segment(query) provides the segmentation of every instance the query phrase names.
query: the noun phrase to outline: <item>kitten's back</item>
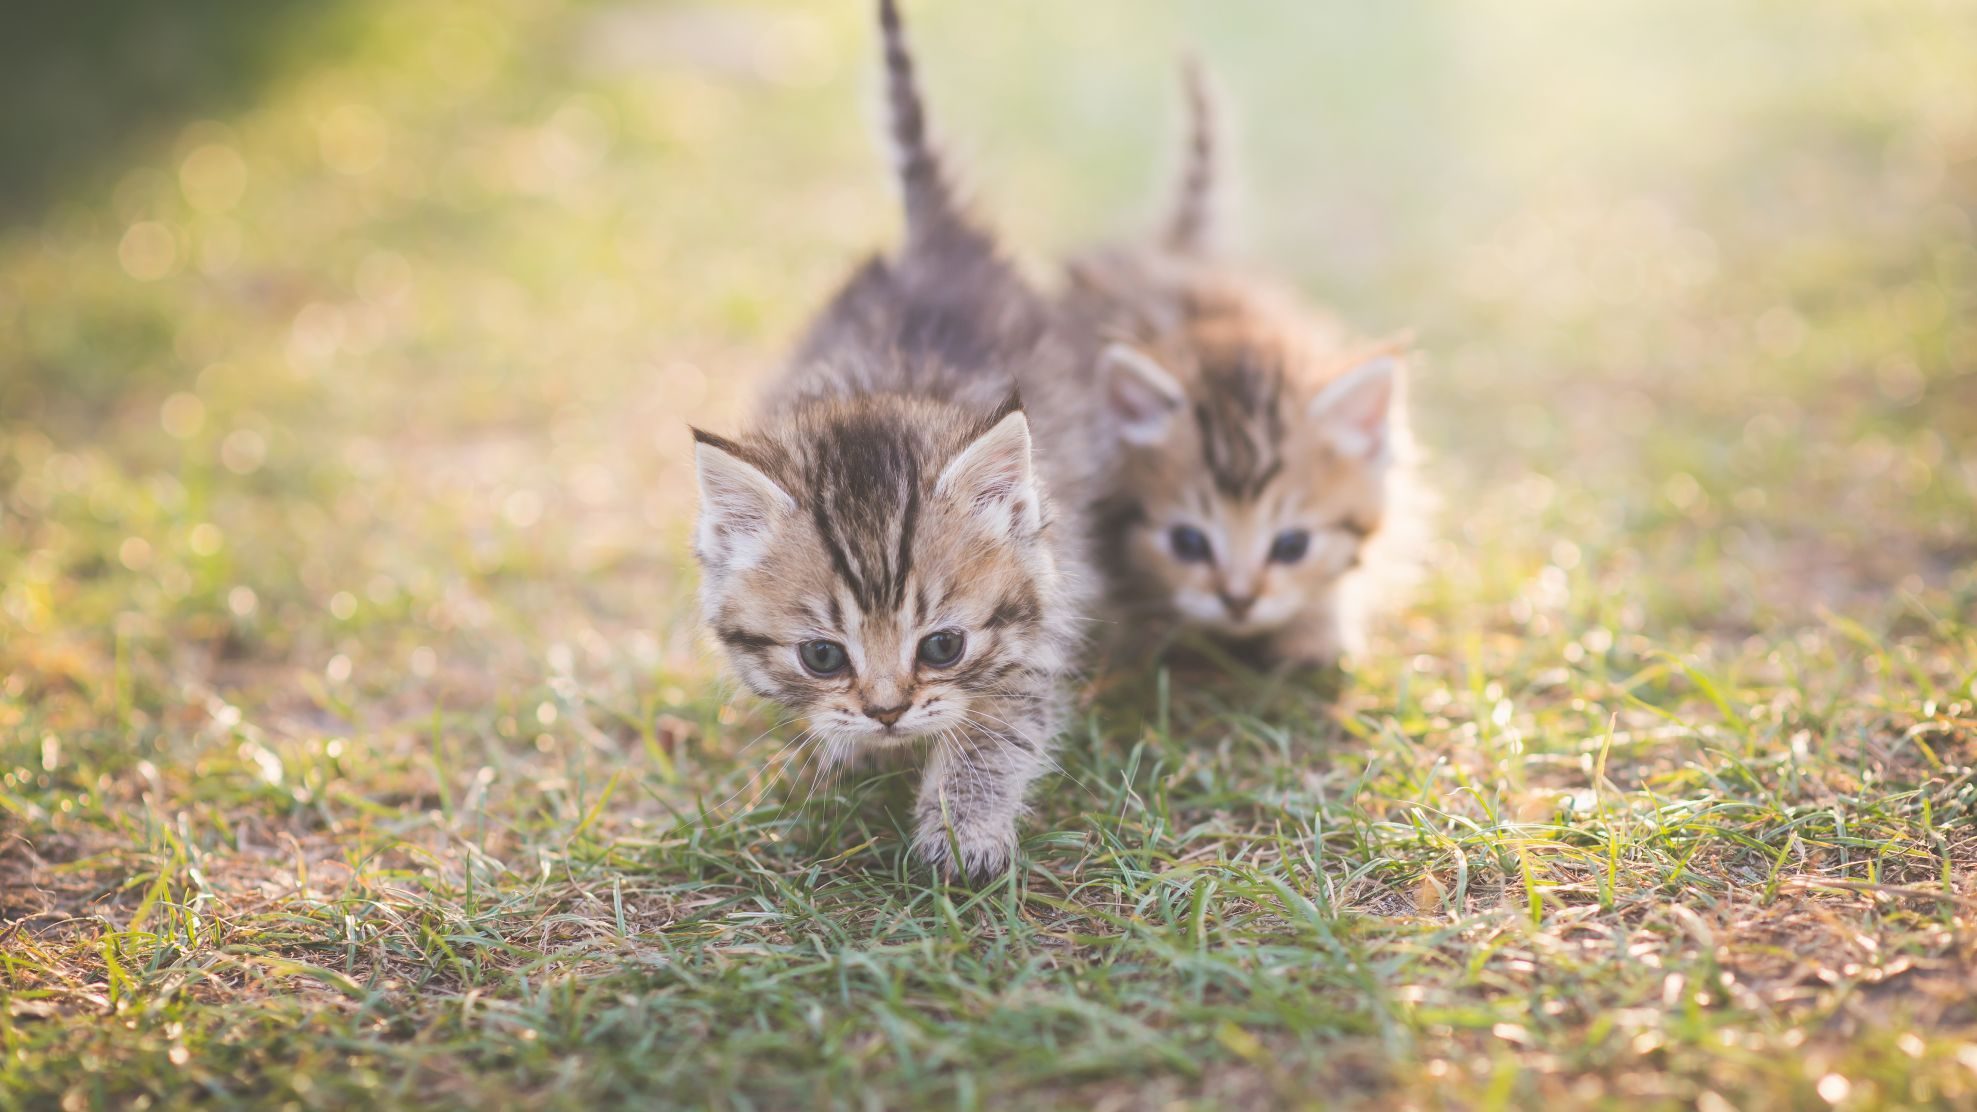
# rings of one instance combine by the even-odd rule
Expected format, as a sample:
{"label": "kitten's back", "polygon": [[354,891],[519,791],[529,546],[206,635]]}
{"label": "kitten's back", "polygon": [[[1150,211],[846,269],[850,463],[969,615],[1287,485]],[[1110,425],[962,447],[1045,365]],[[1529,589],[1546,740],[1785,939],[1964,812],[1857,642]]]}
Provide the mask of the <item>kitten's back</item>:
{"label": "kitten's back", "polygon": [[897,250],[861,265],[813,321],[767,404],[770,418],[819,401],[846,401],[886,394],[951,404],[974,416],[994,412],[1019,397],[1036,437],[1039,465],[1056,504],[1081,507],[1105,465],[1100,438],[1091,435],[1096,419],[1075,383],[1078,355],[1053,306],[1010,262],[985,224],[961,199],[927,125],[923,99],[894,0],[880,0],[887,104],[905,220],[903,241]]}

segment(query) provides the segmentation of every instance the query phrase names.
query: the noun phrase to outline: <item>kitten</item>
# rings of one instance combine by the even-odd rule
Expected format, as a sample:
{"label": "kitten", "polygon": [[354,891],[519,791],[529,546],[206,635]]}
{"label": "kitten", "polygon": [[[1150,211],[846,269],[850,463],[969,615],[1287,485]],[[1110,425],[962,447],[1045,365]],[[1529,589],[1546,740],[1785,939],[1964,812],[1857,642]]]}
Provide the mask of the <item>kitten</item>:
{"label": "kitten", "polygon": [[[735,670],[751,689],[808,717],[805,743],[819,747],[826,768],[881,752],[924,753],[913,847],[938,873],[982,877],[1007,868],[1027,786],[1053,764],[1048,751],[1063,715],[1063,683],[1078,652],[1077,616],[1085,611],[1083,534],[1052,518],[1053,502],[1071,505],[1085,468],[1033,449],[1031,419],[1017,399],[1017,369],[1035,377],[1034,403],[1069,388],[1071,349],[1055,334],[1048,304],[1004,261],[992,237],[965,212],[927,135],[920,93],[894,0],[879,3],[890,121],[905,209],[905,241],[894,257],[865,262],[817,317],[750,431],[730,438],[694,429],[701,503],[694,548],[702,569],[702,611]],[[1061,425],[1071,406],[1038,405],[1037,432],[1062,443],[1080,439]]]}
{"label": "kitten", "polygon": [[1202,630],[1270,662],[1324,665],[1357,648],[1376,582],[1403,565],[1395,540],[1417,515],[1401,505],[1412,490],[1402,396],[1402,352],[1395,346],[1356,342],[1338,324],[1305,312],[1275,286],[1226,266],[1211,248],[1217,180],[1216,137],[1206,84],[1198,68],[1188,67],[1191,134],[1178,202],[1158,244],[1099,249],[1073,261],[1060,307],[1081,334],[1088,392],[1104,412],[1121,454],[1101,506],[1100,554],[1125,631],[1144,644],[1147,626]]}

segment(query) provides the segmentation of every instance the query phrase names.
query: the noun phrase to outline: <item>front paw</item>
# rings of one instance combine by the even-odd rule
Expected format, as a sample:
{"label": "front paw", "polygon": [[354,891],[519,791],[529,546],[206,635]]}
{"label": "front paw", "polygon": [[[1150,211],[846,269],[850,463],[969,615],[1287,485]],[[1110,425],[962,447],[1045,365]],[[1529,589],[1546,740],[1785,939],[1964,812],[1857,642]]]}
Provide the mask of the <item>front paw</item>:
{"label": "front paw", "polygon": [[1013,823],[965,822],[946,823],[936,820],[922,821],[914,839],[914,853],[943,881],[969,880],[979,883],[1005,873],[1015,853],[1016,839]]}

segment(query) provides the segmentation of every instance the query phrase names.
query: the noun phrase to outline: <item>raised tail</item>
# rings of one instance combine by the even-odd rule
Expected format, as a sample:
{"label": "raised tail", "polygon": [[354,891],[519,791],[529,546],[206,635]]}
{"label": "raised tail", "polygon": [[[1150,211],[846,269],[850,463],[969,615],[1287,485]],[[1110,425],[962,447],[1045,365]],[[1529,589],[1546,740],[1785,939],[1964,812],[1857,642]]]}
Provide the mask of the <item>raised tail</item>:
{"label": "raised tail", "polygon": [[1189,131],[1179,188],[1165,234],[1166,247],[1181,253],[1199,253],[1210,248],[1216,235],[1215,218],[1220,184],[1219,145],[1214,100],[1203,65],[1192,55],[1184,62],[1183,79],[1189,122]]}
{"label": "raised tail", "polygon": [[883,39],[886,93],[890,135],[895,153],[905,212],[907,256],[946,246],[965,244],[987,246],[987,237],[970,222],[928,133],[924,103],[896,0],[879,0],[879,18]]}

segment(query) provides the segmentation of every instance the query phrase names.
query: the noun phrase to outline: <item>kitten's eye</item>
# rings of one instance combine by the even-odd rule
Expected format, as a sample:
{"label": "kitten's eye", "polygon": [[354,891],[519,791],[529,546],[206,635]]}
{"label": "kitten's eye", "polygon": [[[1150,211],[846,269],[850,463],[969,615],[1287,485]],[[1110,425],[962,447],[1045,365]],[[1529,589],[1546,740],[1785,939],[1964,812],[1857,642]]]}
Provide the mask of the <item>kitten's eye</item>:
{"label": "kitten's eye", "polygon": [[1308,531],[1301,529],[1292,529],[1281,532],[1274,540],[1270,552],[1270,559],[1275,562],[1287,564],[1294,563],[1304,558],[1309,549],[1311,537]]}
{"label": "kitten's eye", "polygon": [[928,635],[922,639],[918,647],[918,657],[922,662],[935,667],[943,667],[951,665],[959,659],[965,646],[964,636],[958,631],[942,630]]}
{"label": "kitten's eye", "polygon": [[838,642],[827,640],[809,640],[798,645],[799,659],[806,670],[819,677],[827,677],[843,671],[848,666],[848,657],[844,646]]}
{"label": "kitten's eye", "polygon": [[1173,527],[1169,534],[1169,540],[1176,556],[1184,562],[1203,562],[1211,558],[1211,546],[1208,538],[1199,528],[1182,525]]}

